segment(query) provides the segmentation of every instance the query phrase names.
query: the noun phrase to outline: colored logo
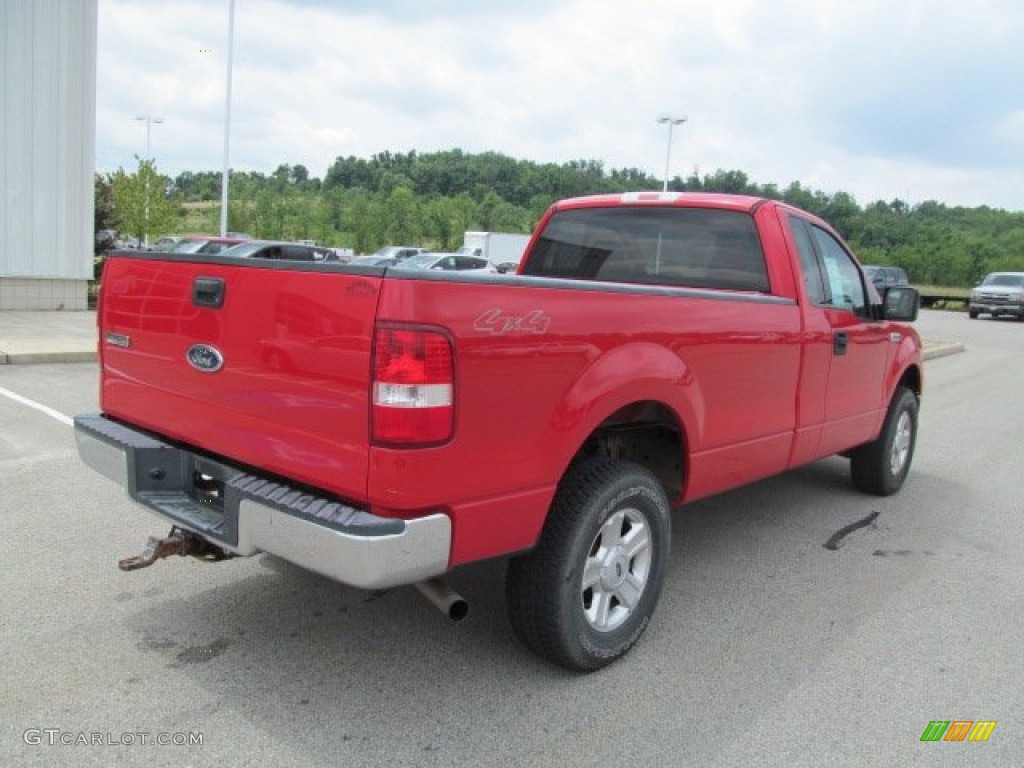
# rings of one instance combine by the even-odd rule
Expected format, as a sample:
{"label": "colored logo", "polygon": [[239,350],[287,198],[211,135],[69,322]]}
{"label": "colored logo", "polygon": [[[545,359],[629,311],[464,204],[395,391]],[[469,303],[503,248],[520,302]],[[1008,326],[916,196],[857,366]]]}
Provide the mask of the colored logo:
{"label": "colored logo", "polygon": [[920,740],[929,742],[940,741],[988,741],[998,721],[930,721]]}
{"label": "colored logo", "polygon": [[196,344],[189,348],[186,353],[187,360],[192,367],[199,371],[206,373],[212,373],[220,370],[224,364],[224,358],[220,351],[210,345],[202,344]]}

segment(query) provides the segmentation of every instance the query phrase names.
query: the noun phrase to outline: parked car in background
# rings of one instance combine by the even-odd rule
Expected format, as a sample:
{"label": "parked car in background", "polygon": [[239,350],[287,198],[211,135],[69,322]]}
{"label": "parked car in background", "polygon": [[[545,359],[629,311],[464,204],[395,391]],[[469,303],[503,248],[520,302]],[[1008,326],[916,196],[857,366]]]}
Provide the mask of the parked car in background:
{"label": "parked car in background", "polygon": [[421,247],[399,246],[384,246],[370,255],[381,258],[389,258],[401,261],[420,254],[427,252],[427,249]]}
{"label": "parked car in background", "polygon": [[183,239],[181,236],[164,236],[155,241],[151,247],[151,250],[162,252],[169,251]]}
{"label": "parked car in background", "polygon": [[1024,272],[997,272],[988,274],[971,292],[968,309],[969,317],[974,319],[983,313],[988,313],[994,318],[1003,315],[1015,316],[1019,321],[1024,321]]}
{"label": "parked car in background", "polygon": [[378,266],[382,267],[393,266],[399,263],[398,259],[390,257],[373,255],[372,254],[353,259],[347,263],[351,265],[362,266]]}
{"label": "parked car in background", "polygon": [[118,247],[117,231],[113,229],[101,229],[96,231],[94,242],[94,250],[98,255],[114,249]]}
{"label": "parked car in background", "polygon": [[395,268],[399,269],[473,271],[497,273],[497,269],[485,258],[453,253],[421,253],[398,263]]}
{"label": "parked car in background", "polygon": [[249,238],[227,237],[200,235],[182,237],[169,251],[173,253],[196,254],[217,254],[239,243],[248,242]]}
{"label": "parked car in background", "polygon": [[893,266],[865,265],[864,270],[870,280],[880,292],[884,288],[892,286],[905,286],[910,284],[906,272],[901,268]]}
{"label": "parked car in background", "polygon": [[252,240],[235,245],[219,254],[228,257],[254,258],[278,260],[323,262],[339,262],[338,258],[332,249],[324,247],[292,242]]}

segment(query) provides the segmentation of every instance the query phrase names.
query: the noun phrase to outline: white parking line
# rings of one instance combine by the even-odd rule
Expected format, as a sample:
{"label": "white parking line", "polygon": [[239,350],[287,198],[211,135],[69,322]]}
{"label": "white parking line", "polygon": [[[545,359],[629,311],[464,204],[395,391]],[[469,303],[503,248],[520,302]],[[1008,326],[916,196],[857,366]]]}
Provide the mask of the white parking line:
{"label": "white parking line", "polygon": [[56,410],[26,398],[0,386],[0,395],[19,403],[34,409],[68,426],[73,426],[73,419],[62,413]]}

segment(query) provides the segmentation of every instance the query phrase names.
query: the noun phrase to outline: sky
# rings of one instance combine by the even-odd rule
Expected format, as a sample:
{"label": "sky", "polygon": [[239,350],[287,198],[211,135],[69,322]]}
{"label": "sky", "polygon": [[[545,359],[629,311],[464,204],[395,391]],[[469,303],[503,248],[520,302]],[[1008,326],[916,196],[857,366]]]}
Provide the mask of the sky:
{"label": "sky", "polygon": [[[897,200],[1024,211],[1024,7],[1020,0],[632,0],[235,0],[229,166],[269,174],[282,164],[301,164],[320,179],[338,156],[368,158],[379,152],[491,151],[539,163],[597,160],[606,170],[634,168],[663,179],[669,145],[669,127],[656,121],[664,114],[687,120],[672,130],[670,176],[739,169],[753,182],[852,194],[859,204]],[[146,122],[135,118],[151,116],[149,151],[161,173],[223,169],[229,0],[98,0],[97,171],[131,170],[147,151]]]}

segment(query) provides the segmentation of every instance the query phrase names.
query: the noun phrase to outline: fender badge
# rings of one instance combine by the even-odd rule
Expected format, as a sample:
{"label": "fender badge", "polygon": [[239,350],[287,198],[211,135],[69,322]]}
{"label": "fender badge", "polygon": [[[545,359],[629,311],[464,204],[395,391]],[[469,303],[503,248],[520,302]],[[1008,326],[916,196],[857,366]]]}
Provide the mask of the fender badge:
{"label": "fender badge", "polygon": [[129,348],[131,345],[131,339],[129,335],[112,332],[107,332],[104,338],[106,344],[123,348]]}
{"label": "fender badge", "polygon": [[514,333],[546,334],[552,321],[551,317],[538,308],[521,315],[512,315],[506,314],[499,307],[483,312],[474,322],[473,329],[479,333],[485,333],[498,336]]}
{"label": "fender badge", "polygon": [[206,373],[213,373],[218,371],[224,366],[224,358],[221,352],[211,345],[203,344],[195,344],[188,349],[186,353],[186,358],[189,364],[198,371]]}

